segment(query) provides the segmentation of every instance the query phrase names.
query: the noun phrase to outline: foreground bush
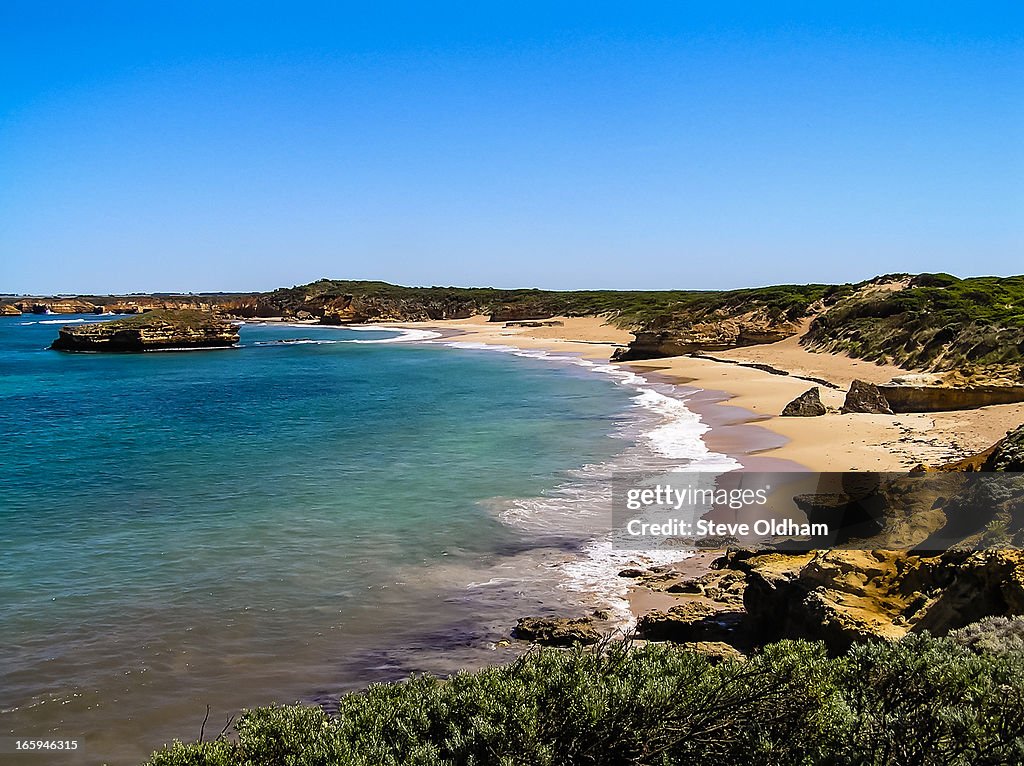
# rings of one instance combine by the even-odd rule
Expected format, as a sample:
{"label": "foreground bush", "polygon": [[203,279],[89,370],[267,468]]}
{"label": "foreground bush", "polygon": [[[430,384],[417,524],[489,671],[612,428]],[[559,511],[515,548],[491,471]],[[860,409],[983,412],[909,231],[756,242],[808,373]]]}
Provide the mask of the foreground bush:
{"label": "foreground bush", "polygon": [[421,676],[401,684],[377,685],[342,698],[337,716],[303,706],[265,708],[246,713],[237,724],[237,739],[174,745],[153,755],[150,766],[399,766],[614,766],[688,764],[887,766],[1024,764],[1024,653],[986,651],[977,643],[913,636],[901,642],[856,647],[846,656],[830,660],[820,644],[787,641],[769,646],[748,661],[712,663],[707,657],[670,646],[613,647],[600,651],[533,651],[512,665],[459,674],[445,681]]}

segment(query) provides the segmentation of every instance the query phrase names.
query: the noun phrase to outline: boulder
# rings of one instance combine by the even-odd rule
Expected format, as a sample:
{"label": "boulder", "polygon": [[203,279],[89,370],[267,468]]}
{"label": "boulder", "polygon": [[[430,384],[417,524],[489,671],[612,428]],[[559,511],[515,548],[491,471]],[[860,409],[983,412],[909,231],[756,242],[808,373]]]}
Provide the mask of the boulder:
{"label": "boulder", "polygon": [[637,632],[640,637],[650,641],[693,642],[728,642],[735,639],[736,633],[745,617],[742,608],[697,600],[688,600],[666,611],[653,611],[641,616],[637,623]]}
{"label": "boulder", "polygon": [[893,414],[884,396],[876,385],[860,380],[854,380],[847,395],[841,411],[845,413]]}
{"label": "boulder", "polygon": [[601,634],[595,626],[592,617],[571,618],[549,617],[527,617],[519,619],[513,633],[515,638],[549,646],[567,646],[596,644],[601,638]]}
{"label": "boulder", "polygon": [[786,405],[781,414],[786,417],[812,417],[821,416],[826,413],[826,409],[820,399],[820,388],[816,386],[811,388]]}

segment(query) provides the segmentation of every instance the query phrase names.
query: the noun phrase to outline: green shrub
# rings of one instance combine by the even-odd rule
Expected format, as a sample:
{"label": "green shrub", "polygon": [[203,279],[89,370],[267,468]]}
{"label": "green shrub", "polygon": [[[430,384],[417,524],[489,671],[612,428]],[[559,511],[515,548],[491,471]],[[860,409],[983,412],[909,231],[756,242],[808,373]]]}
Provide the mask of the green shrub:
{"label": "green shrub", "polygon": [[902,641],[855,647],[844,657],[830,659],[820,644],[785,641],[770,645],[746,661],[711,662],[706,656],[673,646],[649,645],[637,649],[616,645],[598,650],[534,650],[511,665],[456,675],[446,681],[424,676],[343,696],[336,716],[303,706],[271,707],[245,713],[237,724],[237,739],[188,745],[176,744],[152,756],[150,766],[329,766],[697,766],[701,764],[748,766],[926,766],[933,764],[960,766],[1024,762],[1024,654],[975,652],[960,640],[913,636]]}

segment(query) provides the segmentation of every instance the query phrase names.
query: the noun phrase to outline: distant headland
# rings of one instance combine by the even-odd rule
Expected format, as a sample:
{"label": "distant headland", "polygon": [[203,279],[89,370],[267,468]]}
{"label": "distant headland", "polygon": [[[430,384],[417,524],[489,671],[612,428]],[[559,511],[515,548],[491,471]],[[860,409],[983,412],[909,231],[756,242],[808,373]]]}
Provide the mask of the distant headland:
{"label": "distant headland", "polygon": [[[887,397],[893,409],[908,411],[969,407],[1024,399],[1024,276],[960,278],[946,274],[891,274],[856,283],[836,285],[781,285],[724,291],[568,291],[443,287],[403,287],[382,282],[321,279],[313,283],[261,293],[160,294],[119,296],[8,297],[0,306],[0,314],[85,313],[141,314],[154,311],[190,311],[225,319],[276,318],[333,325],[385,322],[428,322],[486,316],[490,322],[547,321],[554,317],[599,316],[633,335],[632,341],[615,353],[617,362],[710,353],[777,342],[796,336],[806,350],[837,353],[883,365],[888,363],[917,374],[895,382]],[[68,344],[97,332],[90,327],[68,332]],[[198,321],[196,314],[180,315],[185,329]]]}

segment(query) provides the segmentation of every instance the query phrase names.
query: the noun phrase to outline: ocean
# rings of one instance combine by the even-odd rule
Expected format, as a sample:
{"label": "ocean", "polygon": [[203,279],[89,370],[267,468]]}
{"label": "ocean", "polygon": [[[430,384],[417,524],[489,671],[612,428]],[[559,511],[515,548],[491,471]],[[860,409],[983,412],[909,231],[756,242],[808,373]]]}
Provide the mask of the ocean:
{"label": "ocean", "polygon": [[638,554],[613,550],[607,539],[610,473],[631,468],[727,469],[736,465],[703,445],[705,426],[685,405],[685,392],[658,384],[618,367],[545,352],[472,344],[427,331],[245,323],[238,349],[125,355],[59,353],[46,350],[61,325],[104,317],[0,317],[0,538],[0,737],[79,740],[74,753],[23,756],[14,763],[136,764],[172,738],[196,739],[210,708],[205,734],[213,737],[243,707],[299,701],[327,705],[341,692],[419,672],[445,673],[512,659],[519,648],[502,643],[520,615],[583,614],[601,607],[626,626],[625,584],[614,573]]}

